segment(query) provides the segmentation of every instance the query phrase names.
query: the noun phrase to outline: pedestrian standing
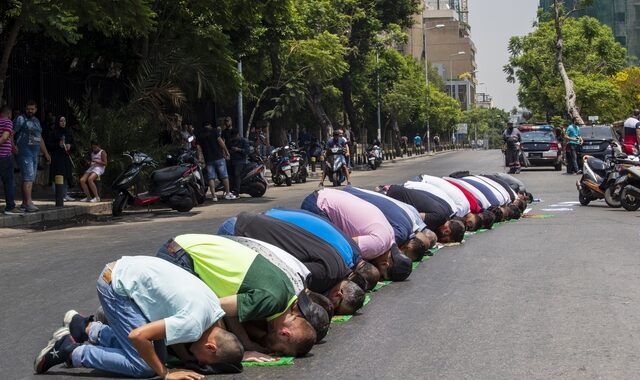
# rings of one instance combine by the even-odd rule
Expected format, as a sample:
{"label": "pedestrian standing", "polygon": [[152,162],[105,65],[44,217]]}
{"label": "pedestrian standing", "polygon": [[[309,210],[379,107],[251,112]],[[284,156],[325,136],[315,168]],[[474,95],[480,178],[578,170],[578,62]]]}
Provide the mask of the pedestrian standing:
{"label": "pedestrian standing", "polygon": [[18,163],[19,163],[23,181],[22,188],[22,195],[23,201],[20,208],[27,212],[36,212],[40,210],[33,204],[32,197],[33,183],[37,174],[38,162],[38,156],[41,151],[47,162],[51,162],[51,158],[42,138],[42,129],[39,121],[35,115],[37,111],[37,105],[35,101],[31,100],[27,102],[25,109],[25,114],[17,117],[14,121],[14,129],[16,146],[18,154]]}
{"label": "pedestrian standing", "polygon": [[0,178],[3,184],[6,203],[4,211],[5,215],[15,215],[23,213],[16,207],[15,200],[14,175],[13,154],[14,149],[13,140],[13,124],[11,120],[11,108],[7,106],[0,107]]}
{"label": "pedestrian standing", "polygon": [[221,136],[218,128],[213,128],[211,123],[205,121],[202,131],[196,138],[199,158],[201,162],[204,162],[206,169],[206,174],[212,196],[212,201],[217,201],[215,180],[218,179],[223,183],[225,194],[225,199],[236,199],[230,192],[230,189],[226,163],[226,159],[229,155],[226,145]]}
{"label": "pedestrian standing", "polygon": [[229,135],[230,139],[227,145],[230,152],[231,164],[231,168],[233,172],[233,190],[236,197],[240,197],[240,191],[242,179],[242,172],[246,164],[250,150],[250,145],[249,141],[240,135],[238,130],[234,128]]}
{"label": "pedestrian standing", "polygon": [[577,157],[577,151],[578,147],[582,144],[582,138],[580,135],[580,129],[576,122],[577,119],[574,117],[571,124],[566,130],[566,135],[568,142],[568,153],[569,155],[567,159],[567,174],[580,174],[583,172],[578,168]]}
{"label": "pedestrian standing", "polygon": [[102,149],[97,141],[91,141],[91,149],[89,167],[85,172],[80,179],[80,183],[83,191],[86,197],[81,201],[95,203],[100,201],[99,194],[95,182],[95,180],[104,174],[108,160],[106,152]]}
{"label": "pedestrian standing", "polygon": [[72,132],[67,126],[66,116],[57,116],[54,126],[49,135],[49,143],[51,159],[50,181],[53,181],[57,175],[63,176],[64,180],[63,189],[63,196],[65,201],[74,201],[75,199],[67,194],[69,187],[73,186],[73,164],[71,158],[71,154],[75,149],[75,143]]}
{"label": "pedestrian standing", "polygon": [[505,152],[505,156],[506,166],[510,167],[509,173],[513,174],[515,173],[519,173],[521,169],[520,166],[520,159],[519,155],[520,151],[521,134],[518,128],[514,128],[513,122],[509,122],[506,129],[503,132],[502,136],[506,146]]}

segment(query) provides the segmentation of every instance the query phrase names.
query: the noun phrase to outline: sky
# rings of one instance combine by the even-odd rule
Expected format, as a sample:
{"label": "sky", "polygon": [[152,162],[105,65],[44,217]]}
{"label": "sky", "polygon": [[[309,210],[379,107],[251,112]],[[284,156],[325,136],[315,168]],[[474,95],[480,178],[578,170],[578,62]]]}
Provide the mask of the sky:
{"label": "sky", "polygon": [[484,92],[490,94],[493,98],[494,107],[511,110],[514,106],[518,106],[517,93],[517,85],[508,83],[501,67],[508,63],[508,53],[507,49],[509,37],[516,35],[525,35],[533,30],[532,25],[535,19],[539,0],[468,0],[469,16],[469,22],[471,29],[471,37],[476,47],[477,78],[479,83],[485,83],[477,87],[477,92]]}

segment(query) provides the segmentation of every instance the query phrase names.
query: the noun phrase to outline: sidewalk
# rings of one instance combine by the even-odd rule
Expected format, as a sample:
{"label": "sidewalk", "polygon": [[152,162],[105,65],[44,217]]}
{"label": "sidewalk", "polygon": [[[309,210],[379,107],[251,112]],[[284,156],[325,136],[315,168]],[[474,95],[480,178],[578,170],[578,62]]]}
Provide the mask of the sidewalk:
{"label": "sidewalk", "polygon": [[[22,215],[6,215],[0,214],[0,228],[16,228],[23,227],[27,228],[48,222],[49,225],[55,224],[55,221],[62,223],[67,220],[79,217],[85,217],[89,215],[104,214],[110,214],[111,210],[111,199],[106,199],[97,203],[88,203],[76,201],[65,202],[63,207],[56,207],[51,189],[38,186],[34,190],[33,196],[35,205],[41,210],[33,213],[26,213]],[[426,154],[407,156],[383,161],[382,166],[389,165],[395,162],[412,159],[430,157]],[[366,164],[354,166],[354,170],[363,171],[369,170]],[[318,166],[315,173],[310,172],[310,177],[319,177],[322,172]],[[269,184],[272,185],[270,172],[267,168],[265,175]],[[16,197],[16,203],[20,204],[21,202],[19,193]],[[431,155],[441,154],[451,151],[441,151]],[[4,208],[4,203],[0,207]]]}

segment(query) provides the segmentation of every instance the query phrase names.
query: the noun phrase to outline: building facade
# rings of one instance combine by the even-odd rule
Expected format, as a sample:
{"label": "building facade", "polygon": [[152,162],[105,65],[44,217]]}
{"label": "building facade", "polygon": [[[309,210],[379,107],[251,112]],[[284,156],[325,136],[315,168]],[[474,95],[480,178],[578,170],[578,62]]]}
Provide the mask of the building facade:
{"label": "building facade", "polygon": [[[628,49],[628,56],[633,57],[640,58],[640,0],[595,0],[593,4],[580,10],[572,15],[573,17],[590,16],[609,26],[612,30],[616,40]],[[553,6],[553,0],[540,0],[540,7],[546,11],[552,10]],[[565,7],[569,9],[573,7],[574,0],[564,0]]]}

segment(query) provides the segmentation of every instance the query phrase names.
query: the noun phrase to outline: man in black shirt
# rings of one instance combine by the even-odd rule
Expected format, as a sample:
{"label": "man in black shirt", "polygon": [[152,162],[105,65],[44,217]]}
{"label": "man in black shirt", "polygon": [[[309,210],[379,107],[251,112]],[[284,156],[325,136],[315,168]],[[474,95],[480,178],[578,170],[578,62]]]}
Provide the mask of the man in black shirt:
{"label": "man in black shirt", "polygon": [[197,137],[196,141],[200,161],[205,163],[207,177],[212,196],[212,201],[217,201],[217,197],[215,191],[215,181],[217,177],[224,185],[225,195],[225,199],[233,199],[236,197],[228,197],[231,196],[225,158],[229,158],[229,153],[223,139],[221,138],[220,133],[217,128],[213,128],[211,123],[205,121],[202,132]]}
{"label": "man in black shirt", "polygon": [[351,272],[340,255],[332,245],[324,240],[293,224],[261,214],[249,212],[243,212],[237,215],[234,231],[236,236],[242,236],[257,239],[280,248],[293,256],[305,265],[311,273],[311,278],[307,285],[310,290],[327,296],[333,302],[335,314],[352,314],[362,306],[364,301],[364,291],[352,281],[346,280]]}
{"label": "man in black shirt", "polygon": [[427,192],[406,188],[401,185],[386,185],[377,190],[392,198],[411,205],[416,208],[423,218],[425,223],[429,229],[435,232],[438,237],[438,241],[442,243],[458,242],[462,241],[464,237],[465,227],[464,223],[459,220],[450,220],[449,216],[453,214],[451,207],[443,200]]}

